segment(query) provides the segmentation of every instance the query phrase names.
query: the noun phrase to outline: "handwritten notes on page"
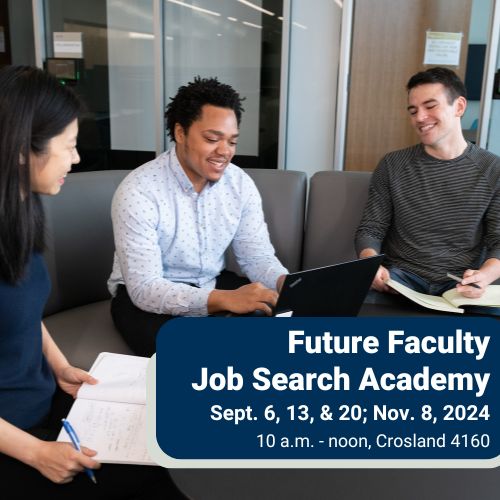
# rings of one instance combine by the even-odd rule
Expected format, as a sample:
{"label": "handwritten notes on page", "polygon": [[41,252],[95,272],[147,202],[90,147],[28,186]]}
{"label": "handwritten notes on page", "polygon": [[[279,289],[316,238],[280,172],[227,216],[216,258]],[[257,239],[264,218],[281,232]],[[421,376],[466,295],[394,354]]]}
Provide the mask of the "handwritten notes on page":
{"label": "handwritten notes on page", "polygon": [[[146,372],[149,358],[108,353],[101,353],[89,372],[100,381],[95,385],[84,384],[79,391],[77,398],[67,417],[76,431],[82,445],[97,451],[96,459],[104,463],[110,463],[154,465],[147,452],[146,441]],[[69,437],[62,428],[57,441],[70,442]]]}

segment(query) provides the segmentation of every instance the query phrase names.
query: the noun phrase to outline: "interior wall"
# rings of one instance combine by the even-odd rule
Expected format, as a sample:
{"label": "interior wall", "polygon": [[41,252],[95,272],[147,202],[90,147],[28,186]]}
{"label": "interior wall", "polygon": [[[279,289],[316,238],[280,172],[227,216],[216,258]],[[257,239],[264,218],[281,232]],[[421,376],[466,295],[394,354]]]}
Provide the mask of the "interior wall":
{"label": "interior wall", "polygon": [[291,22],[288,99],[285,168],[289,170],[299,170],[311,175],[317,171],[333,169],[336,105],[342,12],[339,3],[331,0],[315,0],[313,10],[310,0],[295,0],[291,6]]}
{"label": "interior wall", "polygon": [[407,147],[417,142],[417,138],[409,122],[406,109],[407,105],[406,83],[413,74],[426,68],[423,63],[425,49],[426,31],[457,32],[463,33],[459,68],[453,68],[463,79],[465,72],[471,4],[471,0],[376,0],[356,0],[355,4],[347,128],[345,170],[372,171],[386,152]]}

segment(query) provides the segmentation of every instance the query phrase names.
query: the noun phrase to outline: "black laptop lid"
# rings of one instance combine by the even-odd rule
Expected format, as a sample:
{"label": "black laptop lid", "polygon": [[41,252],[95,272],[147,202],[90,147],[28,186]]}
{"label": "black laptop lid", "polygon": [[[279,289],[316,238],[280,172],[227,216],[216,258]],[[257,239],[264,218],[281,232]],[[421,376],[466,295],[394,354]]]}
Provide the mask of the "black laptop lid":
{"label": "black laptop lid", "polygon": [[290,274],[286,276],[275,310],[277,314],[286,311],[293,311],[293,316],[356,316],[366,296],[380,264],[383,262],[384,255],[377,256]]}

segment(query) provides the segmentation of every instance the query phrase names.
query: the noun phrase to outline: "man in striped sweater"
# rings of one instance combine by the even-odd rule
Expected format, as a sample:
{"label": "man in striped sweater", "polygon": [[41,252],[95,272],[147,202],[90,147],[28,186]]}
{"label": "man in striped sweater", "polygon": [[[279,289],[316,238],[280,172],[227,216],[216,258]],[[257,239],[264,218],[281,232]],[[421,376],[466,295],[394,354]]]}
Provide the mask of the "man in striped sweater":
{"label": "man in striped sweater", "polygon": [[[500,277],[500,158],[466,141],[462,134],[461,120],[466,108],[465,87],[456,74],[449,69],[437,67],[418,73],[411,77],[407,85],[410,120],[421,141],[418,145],[388,154],[382,159],[372,177],[367,205],[356,234],[356,250],[362,258],[385,252],[386,258],[371,286],[381,292],[391,291],[384,281],[390,277],[420,292],[438,295],[455,286],[466,297],[480,297],[486,286]],[[458,286],[446,276],[448,271],[463,278]]]}

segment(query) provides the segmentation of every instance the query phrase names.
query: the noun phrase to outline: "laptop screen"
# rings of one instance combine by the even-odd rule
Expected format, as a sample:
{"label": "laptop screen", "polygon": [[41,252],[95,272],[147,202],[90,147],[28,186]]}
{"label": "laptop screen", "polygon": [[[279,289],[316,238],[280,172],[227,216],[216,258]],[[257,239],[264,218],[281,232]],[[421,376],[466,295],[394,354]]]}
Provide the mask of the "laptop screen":
{"label": "laptop screen", "polygon": [[293,311],[293,316],[356,316],[367,294],[379,266],[383,262],[384,254],[372,257],[289,274],[285,279],[275,310],[276,314],[288,311]]}

